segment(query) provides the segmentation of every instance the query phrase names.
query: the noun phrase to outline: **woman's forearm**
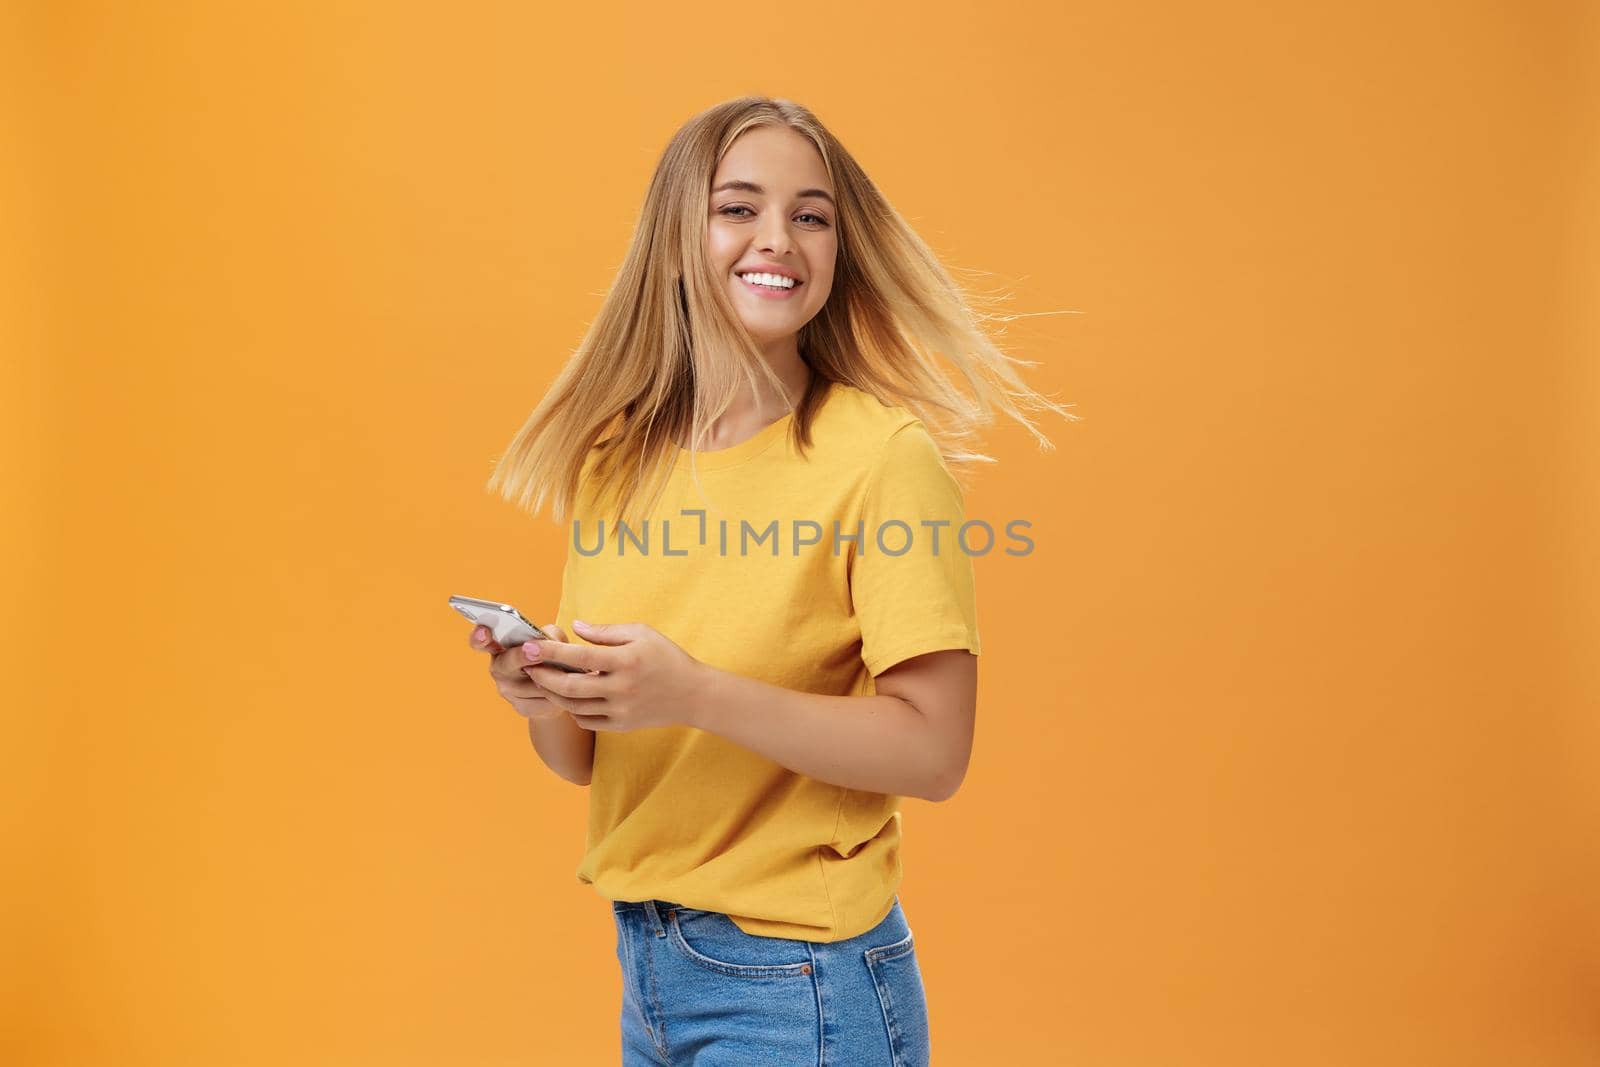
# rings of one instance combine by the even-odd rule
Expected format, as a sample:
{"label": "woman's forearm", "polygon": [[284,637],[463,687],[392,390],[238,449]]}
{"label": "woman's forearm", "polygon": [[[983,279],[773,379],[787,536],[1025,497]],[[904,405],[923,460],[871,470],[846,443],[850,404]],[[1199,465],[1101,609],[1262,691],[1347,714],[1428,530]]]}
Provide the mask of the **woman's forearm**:
{"label": "woman's forearm", "polygon": [[834,696],[804,693],[705,665],[707,682],[689,725],[731,740],[791,770],[823,782],[870,792],[931,799],[938,797],[945,774],[935,736],[923,714],[908,702],[888,695]]}
{"label": "woman's forearm", "polygon": [[595,734],[580,727],[568,712],[551,705],[552,714],[528,717],[528,729],[533,745],[543,761],[559,776],[578,785],[589,785],[592,775]]}

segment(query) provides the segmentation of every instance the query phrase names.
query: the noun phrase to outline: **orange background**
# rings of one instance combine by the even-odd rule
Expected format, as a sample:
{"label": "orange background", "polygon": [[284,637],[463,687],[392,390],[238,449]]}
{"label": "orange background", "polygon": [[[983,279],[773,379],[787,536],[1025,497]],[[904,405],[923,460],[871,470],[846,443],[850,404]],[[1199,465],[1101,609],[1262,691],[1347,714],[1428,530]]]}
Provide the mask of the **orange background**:
{"label": "orange background", "polygon": [[1597,436],[1597,15],[1586,3],[961,5],[679,5],[97,4],[37,1],[5,7],[1,187],[7,560],[0,1060],[19,1065],[615,1063],[620,987],[609,908],[573,876],[584,838],[585,792],[547,772],[444,601],[451,592],[505,598],[545,618],[554,610],[565,533],[486,494],[488,470],[590,322],[631,232],[651,167],[676,125],[710,103],[755,90],[814,107],[952,267],[1014,293],[1019,319],[1006,339],[1082,423],[1048,423],[1054,454],[1005,426],[968,502],[973,516],[1033,522],[1034,554],[977,561],[984,652],[977,743],[966,784],[948,804],[907,801],[904,902],[928,986],[937,1064],[1566,1066],[1600,1058],[1600,916]]}

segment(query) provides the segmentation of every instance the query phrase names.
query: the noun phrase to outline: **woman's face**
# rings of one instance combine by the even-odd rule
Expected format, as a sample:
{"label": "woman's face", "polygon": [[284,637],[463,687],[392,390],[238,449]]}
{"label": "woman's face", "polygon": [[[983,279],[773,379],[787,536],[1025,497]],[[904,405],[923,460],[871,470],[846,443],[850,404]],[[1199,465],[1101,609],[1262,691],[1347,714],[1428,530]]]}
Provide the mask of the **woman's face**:
{"label": "woman's face", "polygon": [[[759,344],[794,336],[824,305],[830,293],[837,250],[837,213],[831,198],[834,191],[820,154],[807,138],[785,127],[759,127],[740,135],[723,158],[712,181],[706,250],[714,269],[719,269],[744,324]],[[741,278],[746,272],[786,274],[797,281],[792,288],[774,288]]]}

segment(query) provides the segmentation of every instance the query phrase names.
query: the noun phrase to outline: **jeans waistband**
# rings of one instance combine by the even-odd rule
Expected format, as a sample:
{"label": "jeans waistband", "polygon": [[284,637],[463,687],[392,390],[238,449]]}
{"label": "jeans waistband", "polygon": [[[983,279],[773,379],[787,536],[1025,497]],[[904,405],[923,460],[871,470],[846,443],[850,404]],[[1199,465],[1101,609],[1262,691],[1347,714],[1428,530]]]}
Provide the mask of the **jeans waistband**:
{"label": "jeans waistband", "polygon": [[642,901],[613,901],[614,912],[643,911],[647,916],[653,929],[658,933],[664,933],[665,929],[662,916],[664,912],[687,907],[676,902],[657,899],[650,899]]}
{"label": "jeans waistband", "polygon": [[689,910],[686,905],[676,902],[660,899],[641,901],[612,901],[614,911],[640,910],[649,910],[652,906],[657,910],[680,909]]}

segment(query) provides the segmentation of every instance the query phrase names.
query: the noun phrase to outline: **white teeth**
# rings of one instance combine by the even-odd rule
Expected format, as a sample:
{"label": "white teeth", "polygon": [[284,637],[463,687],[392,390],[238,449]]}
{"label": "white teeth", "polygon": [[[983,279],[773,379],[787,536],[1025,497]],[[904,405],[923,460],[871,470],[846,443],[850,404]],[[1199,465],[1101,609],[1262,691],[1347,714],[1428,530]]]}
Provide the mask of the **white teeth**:
{"label": "white teeth", "polygon": [[794,279],[779,275],[764,273],[748,273],[739,275],[745,281],[770,287],[789,289],[793,287],[796,283]]}

